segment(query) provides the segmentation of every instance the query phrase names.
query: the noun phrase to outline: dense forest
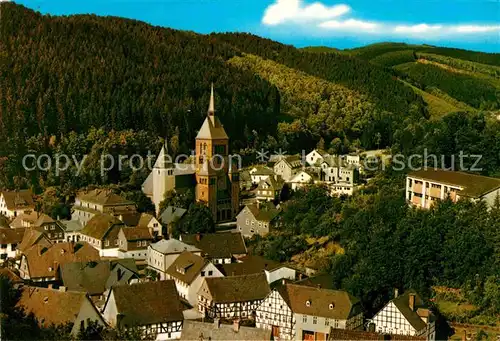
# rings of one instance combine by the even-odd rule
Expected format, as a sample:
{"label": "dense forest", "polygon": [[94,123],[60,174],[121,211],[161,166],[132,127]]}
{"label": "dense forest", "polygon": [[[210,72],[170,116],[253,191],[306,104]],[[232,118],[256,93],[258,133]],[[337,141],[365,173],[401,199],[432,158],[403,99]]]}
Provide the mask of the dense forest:
{"label": "dense forest", "polygon": [[208,108],[210,83],[215,82],[217,110],[236,147],[244,143],[243,130],[247,124],[250,130],[258,130],[264,134],[275,132],[280,106],[279,94],[276,88],[253,74],[227,65],[224,61],[239,53],[228,44],[214,43],[210,37],[152,26],[136,21],[110,17],[106,18],[88,15],[64,17],[43,16],[13,3],[2,3],[2,20],[0,26],[0,49],[3,61],[0,68],[0,144],[5,147],[7,136],[19,144],[27,137],[40,133],[45,136],[65,134],[71,131],[83,132],[92,127],[118,130],[129,129],[144,129],[157,136],[172,136],[178,128],[183,143],[191,144]]}

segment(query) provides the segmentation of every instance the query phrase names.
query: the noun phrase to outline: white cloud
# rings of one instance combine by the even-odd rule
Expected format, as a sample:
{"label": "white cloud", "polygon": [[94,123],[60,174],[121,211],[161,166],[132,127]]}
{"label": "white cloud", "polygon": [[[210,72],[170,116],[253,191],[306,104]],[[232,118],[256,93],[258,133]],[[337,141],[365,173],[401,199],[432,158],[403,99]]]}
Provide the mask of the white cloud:
{"label": "white cloud", "polygon": [[460,25],[454,27],[453,30],[459,33],[472,33],[491,32],[500,31],[500,25],[494,26],[482,25],[484,26],[476,25]]}
{"label": "white cloud", "polygon": [[443,25],[430,25],[423,23],[422,24],[412,25],[399,25],[395,27],[394,27],[393,31],[397,33],[424,33],[437,32],[443,29]]}
{"label": "white cloud", "polygon": [[500,32],[500,25],[457,23],[450,24],[440,23],[400,23],[364,20],[350,16],[351,8],[347,5],[342,3],[331,6],[328,6],[320,2],[307,3],[306,0],[275,0],[275,2],[266,8],[262,20],[262,24],[269,26],[276,26],[284,24],[294,24],[311,32],[311,28],[323,33],[334,32],[348,32],[418,37],[424,39],[434,39],[444,36],[449,36],[453,35],[458,36],[465,34],[471,35],[475,34],[478,35],[493,32]]}
{"label": "white cloud", "polygon": [[318,26],[325,29],[342,30],[359,31],[363,31],[372,32],[381,26],[380,24],[374,22],[370,22],[353,19],[341,20],[343,21],[334,20],[326,21],[319,24]]}
{"label": "white cloud", "polygon": [[262,22],[267,25],[276,25],[288,22],[307,22],[319,20],[326,20],[344,15],[350,11],[350,7],[344,4],[340,4],[332,6],[326,6],[321,3],[317,2],[307,5],[306,6],[302,0],[276,0],[276,2],[267,8],[262,19]]}

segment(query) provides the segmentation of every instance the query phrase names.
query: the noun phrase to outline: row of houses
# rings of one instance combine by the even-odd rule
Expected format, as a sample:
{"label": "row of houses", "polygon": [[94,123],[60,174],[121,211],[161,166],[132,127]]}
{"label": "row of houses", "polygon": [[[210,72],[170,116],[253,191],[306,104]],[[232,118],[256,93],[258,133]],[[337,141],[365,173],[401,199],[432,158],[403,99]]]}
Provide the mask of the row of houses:
{"label": "row of houses", "polygon": [[[235,333],[231,339],[243,339],[247,335],[256,335],[258,340],[323,340],[332,339],[332,333],[341,330],[349,331],[348,335],[365,335],[363,312],[358,300],[344,291],[309,286],[302,282],[285,283],[271,290],[262,274],[217,278],[205,278],[199,291],[200,301],[200,310],[206,312],[203,319],[188,317],[189,308],[180,295],[174,280],[168,280],[114,284],[108,288],[104,302],[99,307],[90,292],[65,286],[45,288],[25,285],[18,305],[28,313],[33,313],[41,325],[72,323],[75,335],[82,328],[86,328],[91,322],[120,329],[136,328],[151,338],[158,340],[180,339],[187,340],[195,336],[214,340],[221,331],[212,329],[226,328],[225,336],[229,332]],[[368,327],[373,334],[388,339],[386,335],[393,335],[392,339],[404,339],[435,340],[435,325],[433,315],[416,293],[408,292],[389,301],[368,323]],[[254,327],[240,327],[241,322],[252,321]],[[233,328],[222,325],[219,321],[232,321]],[[118,276],[116,271],[109,276]],[[96,285],[88,284],[90,289]]]}
{"label": "row of houses", "polygon": [[344,195],[352,195],[355,185],[359,179],[359,174],[362,169],[361,160],[359,155],[331,155],[319,149],[315,149],[303,157],[299,155],[283,155],[277,156],[265,165],[261,165],[252,167],[248,170],[248,174],[242,174],[242,179],[247,178],[247,181],[242,181],[242,186],[256,185],[256,198],[259,200],[275,200],[279,199],[282,188],[286,184],[293,190],[314,183],[323,183],[329,186],[332,194]]}

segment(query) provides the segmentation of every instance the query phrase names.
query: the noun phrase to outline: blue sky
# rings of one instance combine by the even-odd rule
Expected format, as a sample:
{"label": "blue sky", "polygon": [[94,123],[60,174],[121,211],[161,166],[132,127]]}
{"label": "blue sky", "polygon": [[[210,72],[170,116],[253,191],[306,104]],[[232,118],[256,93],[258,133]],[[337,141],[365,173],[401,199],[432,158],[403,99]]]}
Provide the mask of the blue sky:
{"label": "blue sky", "polygon": [[340,48],[349,48],[380,41],[398,41],[456,47],[489,52],[500,52],[500,0],[355,0],[343,1],[321,0],[314,1],[306,0],[77,0],[17,0],[16,2],[44,13],[59,15],[90,13],[101,15],[110,15],[138,19],[152,24],[202,33],[236,31],[249,32],[296,46],[323,45]]}

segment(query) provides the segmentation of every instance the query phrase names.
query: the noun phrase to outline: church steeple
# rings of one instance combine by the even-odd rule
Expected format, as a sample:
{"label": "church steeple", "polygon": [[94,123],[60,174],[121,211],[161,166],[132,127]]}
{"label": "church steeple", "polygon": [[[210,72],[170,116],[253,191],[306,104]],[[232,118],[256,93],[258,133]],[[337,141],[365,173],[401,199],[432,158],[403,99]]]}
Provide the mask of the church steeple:
{"label": "church steeple", "polygon": [[214,92],[214,86],[212,81],[211,88],[211,92],[209,106],[208,111],[208,115],[210,116],[214,116],[215,112]]}

